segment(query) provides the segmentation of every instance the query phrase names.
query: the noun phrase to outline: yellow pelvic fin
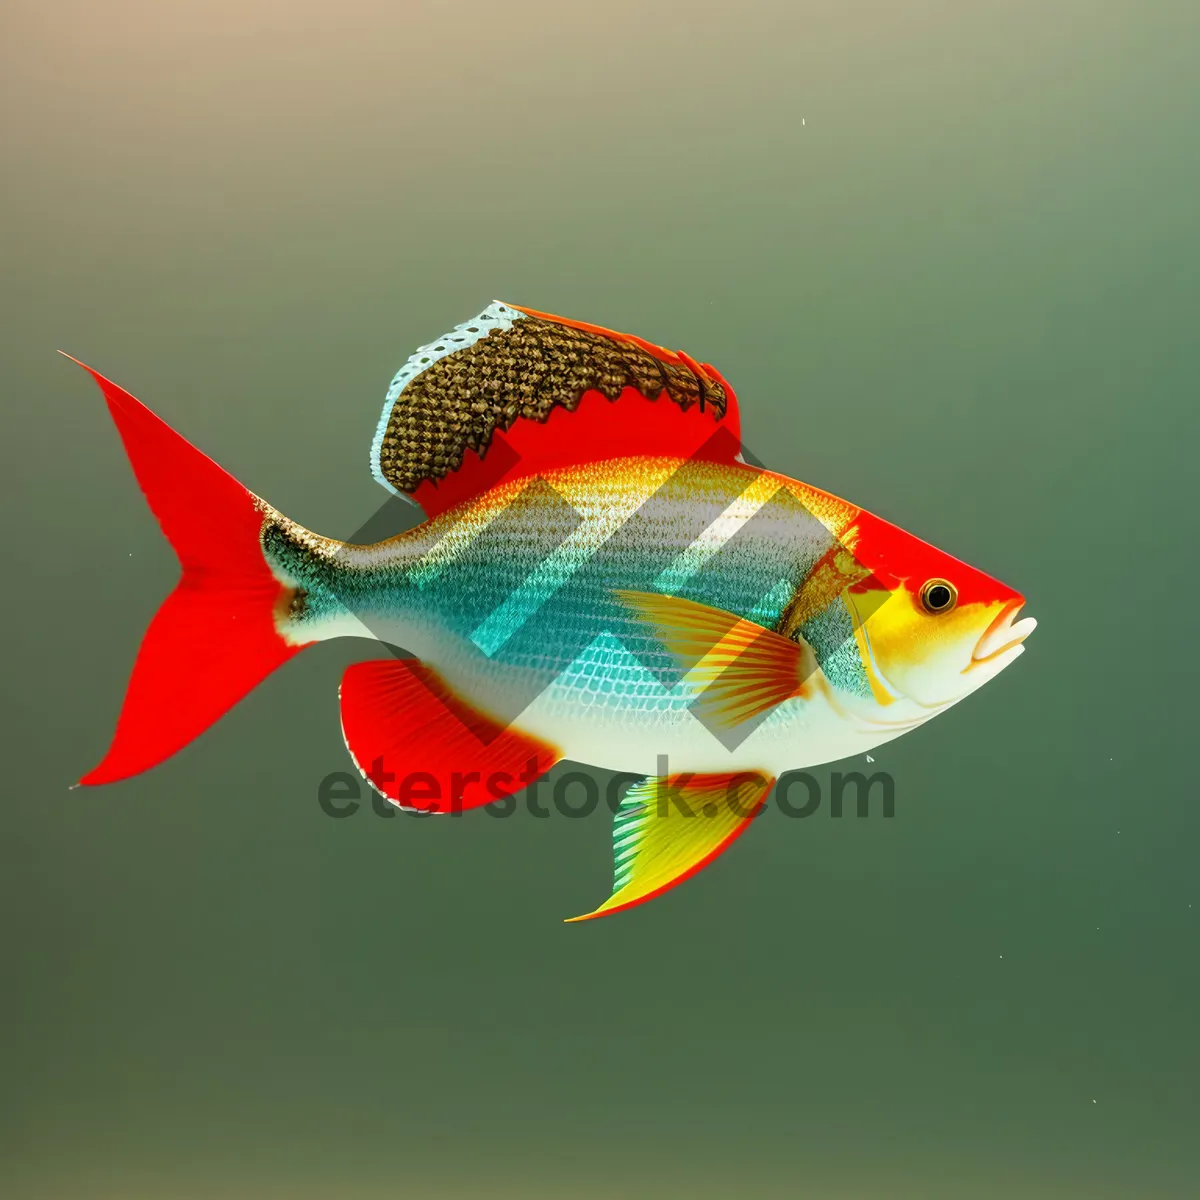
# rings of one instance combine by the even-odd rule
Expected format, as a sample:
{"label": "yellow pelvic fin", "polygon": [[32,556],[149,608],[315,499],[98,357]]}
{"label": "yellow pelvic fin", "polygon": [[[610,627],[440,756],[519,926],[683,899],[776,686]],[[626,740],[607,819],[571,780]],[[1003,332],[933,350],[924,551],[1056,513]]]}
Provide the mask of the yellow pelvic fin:
{"label": "yellow pelvic fin", "polygon": [[588,920],[637,905],[673,887],[701,870],[735,840],[759,813],[774,780],[766,775],[747,772],[732,774],[681,775],[643,780],[628,791],[613,821],[614,879],[612,896],[592,912],[573,918],[569,921]]}

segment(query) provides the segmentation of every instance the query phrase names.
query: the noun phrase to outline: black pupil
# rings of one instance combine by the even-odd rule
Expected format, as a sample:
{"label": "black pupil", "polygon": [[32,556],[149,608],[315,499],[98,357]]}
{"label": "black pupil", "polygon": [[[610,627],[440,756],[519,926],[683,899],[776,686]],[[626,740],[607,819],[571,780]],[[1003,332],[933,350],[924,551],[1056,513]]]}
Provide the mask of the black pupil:
{"label": "black pupil", "polygon": [[948,606],[952,599],[950,589],[943,585],[936,585],[927,592],[927,601],[928,607],[934,610],[940,610]]}

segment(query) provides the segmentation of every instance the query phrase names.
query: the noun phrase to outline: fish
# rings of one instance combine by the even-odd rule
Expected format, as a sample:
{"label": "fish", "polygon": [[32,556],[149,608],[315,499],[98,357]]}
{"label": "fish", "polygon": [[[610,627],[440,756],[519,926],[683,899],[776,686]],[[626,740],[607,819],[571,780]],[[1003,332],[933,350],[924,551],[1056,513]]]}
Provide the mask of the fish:
{"label": "fish", "polygon": [[416,506],[418,523],[379,542],[349,543],[304,529],[241,484],[126,391],[81,362],[100,387],[141,489],[181,564],[180,580],[152,620],[138,652],[109,750],[79,783],[106,786],[156,767],[207,730],[256,685],[303,650],[341,636],[371,639],[375,654],[346,668],[338,691],[342,734],[353,765],[386,801],[409,812],[460,812],[510,800],[565,759],[620,773],[626,790],[613,810],[611,894],[577,922],[631,909],[673,888],[714,861],[753,824],[782,774],[866,752],[917,728],[977,690],[1015,661],[1035,626],[1020,592],[853,503],[750,461],[742,448],[738,397],[717,368],[633,335],[497,301],[409,357],[390,384],[370,450],[370,469],[393,505]]}

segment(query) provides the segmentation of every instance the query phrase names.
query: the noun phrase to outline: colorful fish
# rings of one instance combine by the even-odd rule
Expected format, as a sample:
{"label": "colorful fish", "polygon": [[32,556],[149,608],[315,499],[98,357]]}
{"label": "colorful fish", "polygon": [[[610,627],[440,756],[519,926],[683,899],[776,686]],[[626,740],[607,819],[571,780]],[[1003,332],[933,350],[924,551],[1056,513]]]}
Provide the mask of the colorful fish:
{"label": "colorful fish", "polygon": [[307,646],[338,636],[366,637],[407,650],[348,667],[340,688],[342,730],[351,758],[376,790],[402,808],[441,812],[481,806],[518,792],[565,757],[636,777],[614,816],[613,894],[587,918],[622,910],[668,889],[702,868],[749,826],[779,774],[864,752],[922,724],[990,680],[1019,655],[1034,620],[1020,619],[1021,594],[859,507],[743,460],[735,394],[715,368],[629,335],[498,302],[410,357],[392,382],[371,451],[371,471],[387,490],[422,506],[425,522],[372,546],[347,544],[306,531],[246,489],[127,393],[95,372],[144,494],[183,565],[181,581],[153,619],[139,652],[111,748],[82,784],[108,784],[153,767],[197,737],[264,677]]}

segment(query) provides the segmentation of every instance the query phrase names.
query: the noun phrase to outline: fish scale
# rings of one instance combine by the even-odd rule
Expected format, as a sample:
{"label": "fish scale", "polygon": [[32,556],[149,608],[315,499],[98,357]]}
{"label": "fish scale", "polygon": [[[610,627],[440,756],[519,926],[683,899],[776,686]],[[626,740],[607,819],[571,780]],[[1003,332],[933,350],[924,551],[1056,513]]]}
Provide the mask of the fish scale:
{"label": "fish scale", "polygon": [[[280,575],[315,583],[293,632],[298,641],[321,636],[321,626],[349,612],[403,645],[409,621],[437,624],[483,658],[536,676],[539,689],[557,680],[560,688],[594,694],[594,658],[586,652],[605,635],[622,643],[637,659],[652,682],[677,682],[680,666],[613,593],[620,588],[651,591],[670,565],[684,555],[761,473],[752,468],[700,463],[632,460],[554,474],[542,487],[511,488],[499,496],[489,496],[427,530],[416,530],[364,555],[325,544],[313,546],[283,536],[269,539],[269,561]],[[763,504],[693,573],[679,578],[669,594],[726,610],[774,630],[787,604],[834,540],[833,535],[779,479],[777,489],[791,501]],[[473,637],[576,532],[582,535],[573,566],[544,597],[536,618],[511,631],[492,655],[477,646]],[[402,578],[421,575],[426,555],[451,533],[450,525],[479,528],[435,581],[424,587],[404,586]],[[628,666],[615,675],[607,695],[649,700],[653,689]],[[822,655],[858,658],[848,626],[839,645],[825,637]],[[617,494],[633,512],[617,524],[607,520]],[[679,696],[670,707],[690,702]]]}

